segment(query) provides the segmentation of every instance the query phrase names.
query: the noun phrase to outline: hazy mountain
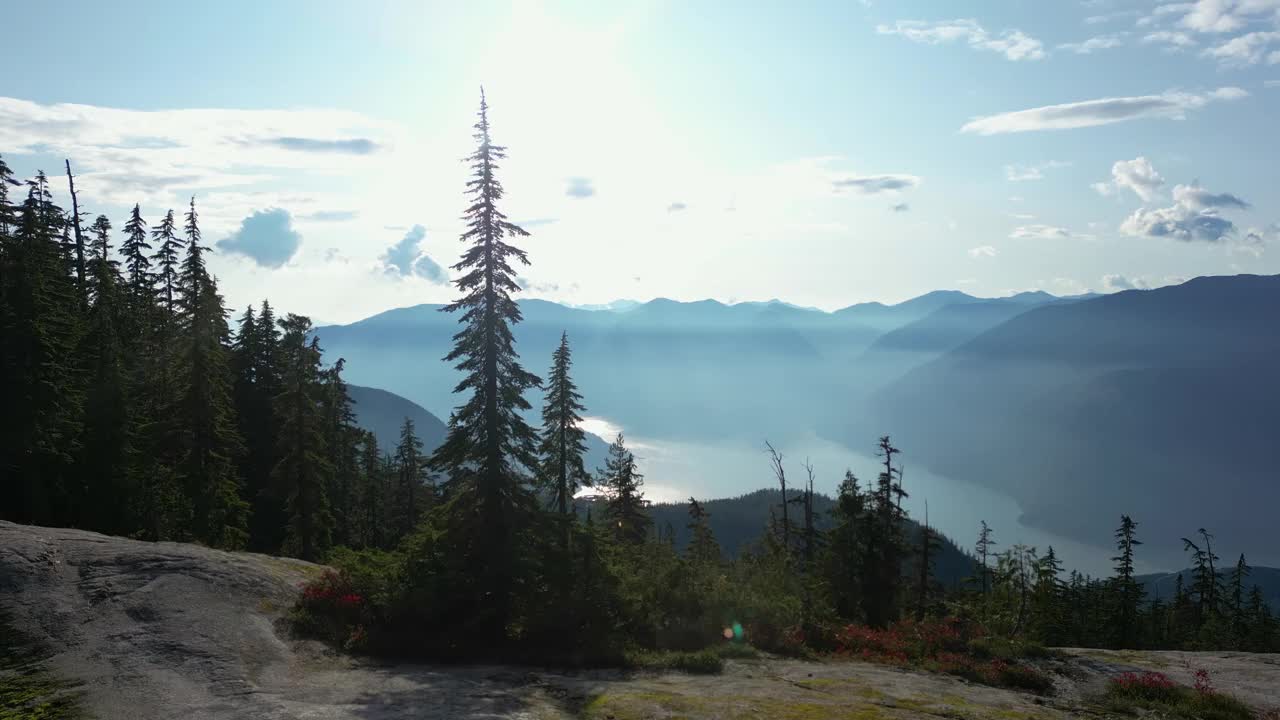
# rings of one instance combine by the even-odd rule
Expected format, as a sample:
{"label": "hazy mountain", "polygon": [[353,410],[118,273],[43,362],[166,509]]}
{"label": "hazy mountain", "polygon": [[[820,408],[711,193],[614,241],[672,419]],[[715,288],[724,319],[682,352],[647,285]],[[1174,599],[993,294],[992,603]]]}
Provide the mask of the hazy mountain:
{"label": "hazy mountain", "polygon": [[[808,432],[834,410],[830,402],[863,383],[853,363],[885,331],[915,321],[951,303],[1004,302],[982,301],[959,292],[938,292],[895,305],[865,304],[830,313],[775,302],[726,304],[715,301],[682,302],[661,298],[617,312],[572,308],[540,300],[520,301],[525,320],[514,328],[522,363],[536,374],[545,372],[562,331],[568,333],[574,352],[574,373],[591,415],[605,417],[644,437],[695,440],[743,436],[785,438],[788,433]],[[451,347],[457,317],[440,312],[437,304],[390,310],[349,325],[316,329],[327,352],[347,359],[347,375],[351,381],[388,388],[445,417],[456,402],[451,392],[459,375],[442,360]],[[535,410],[541,400],[533,395]]]}
{"label": "hazy mountain", "polygon": [[444,422],[417,404],[393,393],[380,389],[356,385],[347,385],[354,404],[353,409],[359,426],[374,433],[381,451],[392,454],[399,441],[401,429],[406,416],[414,422],[416,432],[423,441],[423,451],[427,453],[433,452],[444,441],[447,429]]}
{"label": "hazy mountain", "polygon": [[873,389],[997,326],[1039,304],[1058,301],[1053,295],[1040,293],[1024,293],[1003,299],[984,301],[965,301],[943,306],[916,320],[881,334],[855,361],[853,371],[864,388]]}
{"label": "hazy mountain", "polygon": [[[1140,575],[1136,578],[1143,586],[1147,594],[1147,600],[1158,598],[1167,603],[1174,597],[1177,576],[1182,575],[1184,587],[1188,589],[1192,587],[1193,573],[1192,569],[1185,569],[1179,572]],[[1264,567],[1254,567],[1245,581],[1246,598],[1252,585],[1257,585],[1262,590],[1263,596],[1273,609],[1280,611],[1280,568]],[[1225,558],[1226,568],[1220,575],[1224,583],[1229,582],[1230,572],[1235,562]]]}
{"label": "hazy mountain", "polygon": [[987,484],[1011,494],[1022,503],[1027,521],[1080,540],[1103,543],[1124,512],[1141,522],[1148,556],[1171,558],[1181,549],[1176,539],[1202,526],[1217,532],[1224,550],[1266,548],[1273,555],[1259,560],[1276,561],[1273,523],[1280,492],[1275,476],[1280,460],[1274,429],[1280,426],[1280,336],[1274,323],[1280,306],[1280,277],[1239,276],[1198,278],[1183,285],[1034,307],[910,372],[876,394],[868,415],[935,471]]}

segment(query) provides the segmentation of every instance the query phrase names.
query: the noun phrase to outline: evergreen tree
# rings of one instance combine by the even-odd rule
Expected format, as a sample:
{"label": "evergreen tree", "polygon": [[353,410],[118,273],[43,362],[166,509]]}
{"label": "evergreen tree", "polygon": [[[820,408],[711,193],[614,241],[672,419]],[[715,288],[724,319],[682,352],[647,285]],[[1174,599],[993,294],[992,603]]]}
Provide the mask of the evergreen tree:
{"label": "evergreen tree", "polygon": [[240,548],[246,543],[248,505],[239,496],[239,480],[234,461],[244,449],[236,425],[231,389],[232,381],[228,359],[229,332],[221,297],[205,265],[194,199],[186,216],[186,252],[178,278],[180,342],[181,347],[176,434],[172,445],[179,452],[176,464],[193,511],[192,533],[196,539],[217,547]]}
{"label": "evergreen tree", "polygon": [[288,530],[284,546],[288,551],[306,560],[319,560],[330,547],[333,523],[327,491],[331,482],[333,469],[327,457],[320,400],[322,390],[320,349],[316,341],[307,339],[311,326],[310,319],[290,313],[282,322],[283,392],[275,398],[276,415],[279,419],[278,439],[279,457],[271,479],[287,492]]}
{"label": "evergreen tree", "polygon": [[16,228],[17,208],[10,200],[10,186],[21,186],[20,182],[14,178],[12,171],[5,161],[2,155],[0,155],[0,238],[7,239],[11,238]]}
{"label": "evergreen tree", "polygon": [[644,542],[648,535],[652,520],[646,509],[648,504],[642,494],[643,476],[637,471],[635,457],[625,446],[623,434],[619,433],[609,448],[606,464],[599,483],[607,490],[606,516],[611,530],[618,541],[625,544],[638,545]]}
{"label": "evergreen tree", "polygon": [[340,357],[333,366],[325,370],[322,375],[323,391],[322,395],[323,425],[327,458],[332,470],[331,482],[328,493],[334,519],[334,543],[341,545],[353,545],[355,540],[353,533],[356,513],[355,496],[359,482],[358,444],[360,439],[348,387],[341,375],[346,362]]}
{"label": "evergreen tree", "polygon": [[109,534],[126,534],[134,528],[130,501],[134,492],[132,467],[135,430],[128,395],[129,380],[120,328],[124,311],[124,299],[121,294],[122,279],[110,259],[108,231],[111,225],[105,216],[99,216],[92,227],[94,238],[89,282],[93,290],[81,356],[86,360],[89,383],[86,404],[84,435],[78,474],[83,487],[78,494],[82,497],[80,524]]}
{"label": "evergreen tree", "polygon": [[981,523],[980,533],[975,547],[975,551],[979,561],[979,571],[981,575],[981,589],[984,596],[988,594],[990,587],[990,571],[989,558],[996,544],[992,538],[993,532],[984,519]]}
{"label": "evergreen tree", "polygon": [[355,521],[360,546],[371,548],[387,548],[387,534],[385,530],[386,495],[381,454],[375,435],[369,431],[362,431],[360,441],[360,486],[357,493],[358,515]]}
{"label": "evergreen tree", "polygon": [[271,480],[280,456],[275,399],[283,392],[280,336],[276,321],[268,303],[264,300],[261,315],[256,315],[253,306],[247,307],[240,320],[231,356],[232,373],[234,378],[233,390],[239,431],[244,441],[245,451],[239,458],[238,466],[244,489],[243,494],[251,506],[248,548],[261,552],[278,552],[283,545],[289,518],[285,505],[287,490]]}
{"label": "evergreen tree", "polygon": [[1115,576],[1112,583],[1116,606],[1114,615],[1116,636],[1119,647],[1125,648],[1133,647],[1138,613],[1143,594],[1142,588],[1135,579],[1134,558],[1134,548],[1143,543],[1136,539],[1135,533],[1137,525],[1128,515],[1121,515],[1121,526],[1114,532],[1119,554],[1111,559],[1115,564]]}
{"label": "evergreen tree", "polygon": [[571,517],[573,499],[579,486],[590,484],[590,479],[585,469],[582,458],[586,450],[585,432],[580,427],[583,418],[578,414],[585,411],[581,396],[569,374],[572,362],[567,333],[562,333],[560,344],[553,356],[543,411],[543,426],[540,449],[540,476],[551,492],[553,504],[563,519]]}
{"label": "evergreen tree", "polygon": [[1066,641],[1067,637],[1066,619],[1063,604],[1064,587],[1061,578],[1063,567],[1053,547],[1049,546],[1045,555],[1041,557],[1036,567],[1033,591],[1033,607],[1036,620],[1034,631],[1037,637],[1046,644],[1059,645]]}
{"label": "evergreen tree", "polygon": [[159,295],[167,312],[168,317],[173,317],[176,312],[176,302],[178,298],[178,288],[183,242],[177,234],[173,210],[169,210],[159,225],[152,230],[152,239],[158,243],[154,260],[158,269],[156,277],[159,288]]}
{"label": "evergreen tree", "polygon": [[867,511],[867,498],[859,486],[857,476],[847,470],[839,488],[834,515],[835,524],[829,533],[826,576],[834,609],[839,616],[851,620],[859,620],[862,614],[863,579],[864,565],[869,554],[867,549],[869,522]]}
{"label": "evergreen tree", "polygon": [[710,515],[696,499],[690,497],[688,510],[690,521],[687,527],[691,530],[691,539],[686,549],[686,556],[700,562],[717,563],[721,557],[721,551],[708,522]]}
{"label": "evergreen tree", "polygon": [[893,446],[889,436],[880,438],[877,456],[881,458],[884,466],[871,497],[871,513],[867,546],[868,556],[864,564],[868,582],[864,584],[863,609],[868,624],[874,627],[883,627],[899,617],[899,606],[904,539],[902,531],[904,516],[899,502],[904,495],[898,482],[899,471],[892,459],[902,451]]}
{"label": "evergreen tree", "polygon": [[932,610],[937,593],[936,583],[934,579],[934,571],[937,555],[940,550],[941,542],[930,526],[926,515],[925,523],[921,526],[919,547],[917,553],[917,573],[915,593],[915,616],[918,621],[922,620]]}
{"label": "evergreen tree", "polygon": [[395,450],[394,461],[396,483],[395,506],[394,515],[398,538],[409,535],[418,524],[424,505],[430,506],[430,494],[425,486],[428,470],[428,458],[423,455],[423,442],[416,434],[415,425],[411,418],[406,416],[402,424],[399,442]]}
{"label": "evergreen tree", "polygon": [[1230,604],[1232,631],[1238,642],[1242,641],[1247,632],[1247,622],[1245,602],[1245,581],[1251,574],[1251,569],[1247,563],[1243,552],[1232,571],[1230,578]]}
{"label": "evergreen tree", "polygon": [[135,307],[142,307],[144,300],[147,304],[151,301],[154,278],[150,270],[151,261],[147,253],[152,247],[148,242],[148,229],[140,213],[140,206],[135,204],[129,220],[124,227],[126,237],[121,246],[121,252],[125,259],[125,266],[129,288]]}
{"label": "evergreen tree", "polygon": [[69,248],[59,240],[66,225],[61,209],[54,205],[45,174],[38,173],[20,210],[11,237],[6,241],[4,287],[7,318],[3,346],[5,371],[3,394],[7,405],[0,418],[0,467],[6,476],[4,501],[0,514],[19,522],[57,525],[69,522],[77,508],[72,471],[80,450],[83,404],[83,374],[77,360],[81,333],[80,296],[72,271],[73,263]]}
{"label": "evergreen tree", "polygon": [[1185,550],[1191,553],[1193,582],[1192,588],[1197,600],[1197,612],[1196,625],[1197,629],[1218,613],[1218,587],[1219,581],[1216,570],[1216,562],[1219,558],[1212,552],[1212,535],[1203,528],[1196,531],[1202,541],[1198,544],[1187,538],[1182,538]]}
{"label": "evergreen tree", "polygon": [[528,265],[526,253],[505,240],[529,234],[509,220],[497,207],[504,193],[495,173],[506,149],[491,141],[487,104],[482,93],[474,137],[479,147],[468,158],[473,173],[466,190],[472,201],[465,213],[467,228],[460,239],[470,245],[454,268],[463,273],[455,282],[464,297],[442,308],[446,312],[462,312],[453,350],[445,357],[465,375],[454,391],[472,395],[451,414],[446,439],[431,458],[432,468],[446,475],[447,522],[442,543],[451,548],[450,559],[458,572],[469,572],[468,585],[457,588],[462,595],[471,594],[472,615],[486,642],[503,642],[512,616],[515,589],[523,585],[529,571],[527,536],[536,512],[536,503],[525,474],[536,466],[536,434],[520,414],[531,407],[522,393],[540,384],[539,378],[520,367],[510,327],[521,320],[521,311],[511,295],[519,290],[512,261]]}

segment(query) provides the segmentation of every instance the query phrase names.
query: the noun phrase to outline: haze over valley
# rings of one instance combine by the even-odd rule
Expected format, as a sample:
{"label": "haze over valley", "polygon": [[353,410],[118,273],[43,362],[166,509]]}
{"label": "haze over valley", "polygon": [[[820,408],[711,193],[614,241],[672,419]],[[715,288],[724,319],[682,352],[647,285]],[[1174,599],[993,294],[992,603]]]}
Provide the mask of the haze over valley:
{"label": "haze over valley", "polygon": [[[1269,326],[1280,303],[1280,277],[1207,277],[1160,289],[1059,298],[1043,292],[982,300],[957,291],[938,291],[893,306],[870,302],[827,313],[775,301],[759,303],[679,302],[662,299],[610,309],[579,309],[539,300],[521,301],[525,319],[515,330],[524,358],[548,357],[564,330],[574,342],[578,380],[589,403],[587,428],[609,439],[621,429],[633,444],[650,493],[659,500],[732,496],[770,485],[772,478],[762,444],[768,439],[798,468],[807,457],[814,464],[820,489],[832,493],[847,467],[866,480],[874,476],[874,439],[887,432],[904,447],[905,480],[913,515],[922,516],[926,499],[939,529],[965,544],[981,519],[1000,529],[1005,541],[1055,547],[1073,566],[1101,573],[1109,563],[1109,516],[1095,512],[1099,504],[1150,508],[1148,568],[1172,568],[1180,561],[1177,542],[1192,526],[1213,524],[1226,544],[1255,547],[1259,562],[1280,562],[1268,555],[1272,501],[1280,500],[1270,470],[1279,459],[1270,438],[1280,397],[1272,364],[1277,341]],[[394,309],[352,324],[316,329],[326,351],[345,358],[351,382],[390,389],[447,420],[458,374],[439,360],[449,351],[454,322],[436,305]],[[602,464],[603,441],[595,445],[594,467]],[[1259,502],[1243,505],[1237,499],[1246,491]]]}

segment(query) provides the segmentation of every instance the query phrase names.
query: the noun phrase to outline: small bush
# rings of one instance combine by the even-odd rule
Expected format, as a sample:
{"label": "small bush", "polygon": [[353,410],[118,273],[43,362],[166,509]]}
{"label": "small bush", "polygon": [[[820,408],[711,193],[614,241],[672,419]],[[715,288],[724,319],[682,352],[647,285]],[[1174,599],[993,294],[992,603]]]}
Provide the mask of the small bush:
{"label": "small bush", "polygon": [[755,659],[760,657],[759,653],[755,648],[748,644],[734,641],[730,641],[718,646],[716,649],[717,654],[724,659]]}
{"label": "small bush", "polygon": [[967,644],[968,651],[974,656],[989,659],[1000,659],[1008,661],[1022,659],[1038,659],[1050,657],[1052,653],[1042,645],[1029,641],[988,636],[981,636],[970,639]]}
{"label": "small bush", "polygon": [[368,639],[366,628],[366,597],[354,589],[350,579],[346,574],[327,569],[319,579],[302,584],[300,598],[289,616],[295,630],[304,635],[336,644],[347,650],[357,651],[364,650]]}
{"label": "small bush", "polygon": [[1133,673],[1126,672],[1110,680],[1108,684],[1108,694],[1113,697],[1120,697],[1153,702],[1172,702],[1178,700],[1182,689],[1164,674],[1156,672]]}
{"label": "small bush", "polygon": [[1115,711],[1133,713],[1139,710],[1151,711],[1167,717],[1182,718],[1189,720],[1250,720],[1254,716],[1249,707],[1234,697],[1214,691],[1208,682],[1207,673],[1197,673],[1197,689],[1178,685],[1161,673],[1125,673],[1110,680],[1107,685],[1106,700],[1109,707]]}
{"label": "small bush", "polygon": [[1055,688],[1052,678],[1034,667],[1016,664],[1007,664],[998,668],[996,680],[1000,686],[1026,690],[1037,693],[1046,694],[1051,692]]}

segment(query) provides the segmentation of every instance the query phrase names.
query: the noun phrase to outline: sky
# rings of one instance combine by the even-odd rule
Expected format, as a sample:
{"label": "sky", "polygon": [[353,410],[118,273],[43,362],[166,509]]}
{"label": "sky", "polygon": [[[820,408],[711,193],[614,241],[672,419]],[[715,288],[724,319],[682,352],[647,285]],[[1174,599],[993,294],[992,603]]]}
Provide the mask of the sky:
{"label": "sky", "polygon": [[523,243],[533,264],[520,272],[526,295],[575,304],[654,298],[787,301],[829,310],[868,300],[896,302],[939,288],[992,297],[1036,288],[1063,295],[1165,285],[1203,274],[1280,273],[1280,0],[1206,0],[1173,4],[1133,0],[738,2],[232,2],[215,3],[18,3],[5,9],[7,70],[0,81],[0,153],[19,175],[58,174],[69,157],[87,214],[106,213],[119,229],[135,202],[151,224],[195,198],[215,274],[232,311],[263,298],[322,323],[354,321],[388,308],[453,299],[468,151],[481,85],[489,100],[494,139],[510,149],[501,173],[507,214],[532,233]]}

